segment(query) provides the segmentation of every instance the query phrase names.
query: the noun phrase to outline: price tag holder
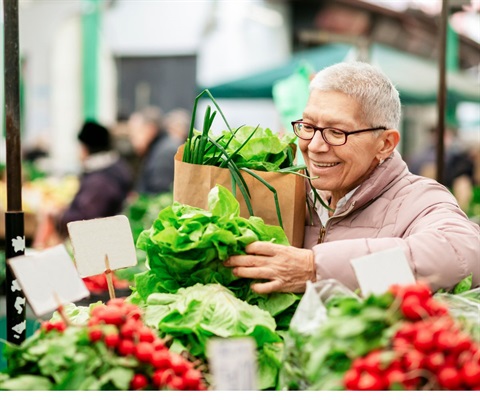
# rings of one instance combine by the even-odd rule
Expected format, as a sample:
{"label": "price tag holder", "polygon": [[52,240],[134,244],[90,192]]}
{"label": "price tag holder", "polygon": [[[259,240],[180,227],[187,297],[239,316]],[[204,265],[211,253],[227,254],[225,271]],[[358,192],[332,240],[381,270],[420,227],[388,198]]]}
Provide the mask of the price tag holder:
{"label": "price tag holder", "polygon": [[75,262],[78,272],[81,277],[88,277],[104,273],[107,269],[114,270],[137,265],[136,251],[131,228],[127,217],[123,215],[118,216],[71,222],[67,224],[67,227],[74,252]]}
{"label": "price tag holder", "polygon": [[350,261],[355,273],[363,296],[367,296],[370,294],[381,294],[386,292],[392,284],[406,285],[415,283],[415,278],[402,249],[398,247],[394,248],[353,259]]}
{"label": "price tag holder", "polygon": [[256,367],[256,342],[251,338],[245,338],[223,339],[218,338],[209,340],[207,344],[207,351],[210,369],[212,373],[214,390],[221,391],[239,391],[258,390],[256,376],[257,372]]}
{"label": "price tag holder", "polygon": [[89,296],[90,294],[83,281],[79,276],[72,259],[63,244],[28,255],[14,257],[9,259],[8,262],[32,309],[36,316],[40,317],[54,311],[64,304],[80,300]]}

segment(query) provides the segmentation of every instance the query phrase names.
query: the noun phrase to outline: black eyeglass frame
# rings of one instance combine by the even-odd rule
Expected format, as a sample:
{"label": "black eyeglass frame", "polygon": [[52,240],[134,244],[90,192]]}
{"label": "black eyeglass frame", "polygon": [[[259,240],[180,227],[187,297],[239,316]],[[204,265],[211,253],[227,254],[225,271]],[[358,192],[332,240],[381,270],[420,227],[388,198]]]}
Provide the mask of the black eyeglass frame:
{"label": "black eyeglass frame", "polygon": [[[387,127],[382,127],[370,128],[352,131],[348,132],[338,128],[330,127],[326,127],[322,128],[309,123],[307,123],[302,120],[297,120],[291,122],[294,134],[298,137],[303,140],[311,140],[314,136],[317,131],[320,131],[322,137],[324,141],[328,144],[332,146],[340,146],[344,145],[347,141],[348,136],[354,134],[382,129],[383,130],[387,130]],[[341,144],[333,144],[329,142],[326,138],[324,134],[324,129],[331,129],[340,132],[344,134],[345,141]],[[296,132],[295,126],[300,123],[310,126],[314,129],[312,136],[308,139],[300,137]]]}

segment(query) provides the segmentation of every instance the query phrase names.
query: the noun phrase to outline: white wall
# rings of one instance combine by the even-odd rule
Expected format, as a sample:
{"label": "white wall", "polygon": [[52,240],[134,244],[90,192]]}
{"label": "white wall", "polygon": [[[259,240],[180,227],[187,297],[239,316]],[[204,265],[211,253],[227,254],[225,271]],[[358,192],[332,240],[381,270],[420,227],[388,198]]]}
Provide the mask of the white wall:
{"label": "white wall", "polygon": [[[114,60],[115,56],[184,55],[197,54],[197,83],[202,86],[220,83],[281,64],[288,58],[291,50],[287,7],[282,4],[275,4],[261,0],[205,0],[119,0],[105,3],[109,7],[104,10],[101,35],[99,120],[106,124],[113,123],[116,109],[116,74]],[[81,122],[81,44],[80,24],[83,2],[79,0],[24,0],[19,2],[20,53],[27,61],[24,78],[26,85],[26,108],[25,123],[22,128],[24,144],[28,144],[43,136],[51,142],[55,170],[59,174],[76,170],[78,166],[75,137]],[[235,106],[228,106],[229,119],[240,124],[259,124],[273,128],[278,122],[272,102],[263,101],[254,103],[236,102]]]}
{"label": "white wall", "polygon": [[[73,0],[60,2],[43,0],[43,1],[19,1],[19,36],[21,57],[25,58],[26,66],[23,72],[24,76],[26,92],[25,105],[26,111],[24,123],[22,130],[25,143],[36,140],[36,137],[43,136],[51,141],[53,116],[64,111],[52,109],[52,95],[53,91],[52,76],[52,62],[55,40],[64,22],[79,14],[81,1]],[[71,54],[63,54],[66,59]]]}
{"label": "white wall", "polygon": [[204,86],[210,86],[273,67],[281,64],[288,59],[291,53],[290,38],[290,27],[288,23],[288,15],[286,6],[281,4],[273,4],[260,1],[227,1],[218,3],[216,13],[212,18],[198,51],[198,72],[197,81]]}
{"label": "white wall", "polygon": [[187,1],[183,0],[175,1],[129,0],[117,0],[105,13],[103,22],[104,26],[103,33],[106,42],[115,55],[141,55],[145,56],[162,54],[171,55],[195,54],[203,35],[203,31],[216,1]]}

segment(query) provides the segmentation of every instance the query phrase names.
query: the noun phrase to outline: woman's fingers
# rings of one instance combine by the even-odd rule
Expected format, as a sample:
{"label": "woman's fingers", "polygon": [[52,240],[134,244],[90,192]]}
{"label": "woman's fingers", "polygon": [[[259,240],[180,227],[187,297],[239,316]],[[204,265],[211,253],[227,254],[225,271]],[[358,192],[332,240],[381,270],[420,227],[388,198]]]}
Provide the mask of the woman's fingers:
{"label": "woman's fingers", "polygon": [[279,247],[281,247],[285,248],[285,246],[283,245],[275,244],[270,242],[256,241],[246,246],[245,250],[247,254],[251,254],[269,256],[274,256],[277,252]]}
{"label": "woman's fingers", "polygon": [[256,279],[260,279],[269,280],[274,278],[271,269],[259,267],[255,268],[243,267],[235,267],[232,272],[236,276],[242,278]]}
{"label": "woman's fingers", "polygon": [[284,292],[304,292],[307,280],[315,280],[315,271],[313,259],[313,251],[306,249],[302,249],[265,242],[253,242],[246,247],[247,254],[243,255],[234,255],[224,262],[225,266],[233,268],[232,272],[237,277],[263,281],[252,285],[252,289],[259,293]]}
{"label": "woman's fingers", "polygon": [[259,283],[255,283],[251,285],[252,290],[260,294],[268,294],[274,292],[281,292],[282,290],[281,283],[278,281],[267,281],[269,282]]}

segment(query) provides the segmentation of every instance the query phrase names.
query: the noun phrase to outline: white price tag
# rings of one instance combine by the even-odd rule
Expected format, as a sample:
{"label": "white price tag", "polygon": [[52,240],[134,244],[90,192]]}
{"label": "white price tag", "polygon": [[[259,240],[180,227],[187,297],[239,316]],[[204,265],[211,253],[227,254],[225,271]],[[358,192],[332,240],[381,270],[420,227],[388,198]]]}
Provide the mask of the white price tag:
{"label": "white price tag", "polygon": [[363,296],[367,296],[370,294],[381,294],[387,291],[391,285],[395,284],[406,285],[415,283],[415,278],[404,253],[401,248],[397,247],[358,258],[352,259],[351,263],[354,270]]}
{"label": "white price tag", "polygon": [[[127,217],[123,215],[118,216],[71,222],[67,224],[68,230],[74,253],[75,263],[81,277],[87,277],[104,273],[107,267],[112,271],[118,269],[137,265],[136,251],[131,228]],[[106,256],[108,260],[106,263]]]}
{"label": "white price tag", "polygon": [[27,255],[10,258],[8,262],[32,309],[36,316],[40,317],[57,309],[61,305],[88,297],[90,294],[83,281],[79,276],[71,257],[63,245],[59,245],[42,251],[36,252],[32,255]]}
{"label": "white price tag", "polygon": [[249,390],[257,390],[257,385],[256,376],[257,372],[256,367],[256,342],[251,338],[236,338],[232,339],[211,339],[208,343],[207,350],[209,365],[213,378],[213,384],[214,390],[221,391],[226,391],[238,390],[242,391]]}

